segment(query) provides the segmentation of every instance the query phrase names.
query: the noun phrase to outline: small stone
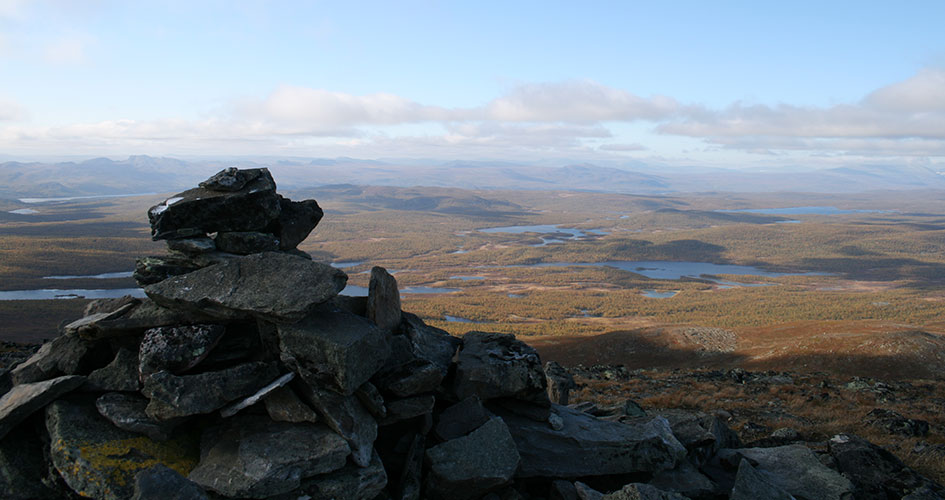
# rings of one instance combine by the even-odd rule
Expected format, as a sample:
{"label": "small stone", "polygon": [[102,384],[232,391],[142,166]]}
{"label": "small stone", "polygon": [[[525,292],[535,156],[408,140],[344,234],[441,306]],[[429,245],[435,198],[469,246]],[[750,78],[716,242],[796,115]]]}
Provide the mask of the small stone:
{"label": "small stone", "polygon": [[267,232],[274,234],[279,240],[281,250],[285,251],[294,249],[305,240],[323,217],[323,212],[315,200],[292,201],[279,196],[281,211],[279,217],[267,228]]}
{"label": "small stone", "polygon": [[161,371],[167,371],[176,374],[186,371],[195,366],[208,355],[211,350],[215,347],[225,332],[225,328],[220,325],[193,325],[191,326],[165,327],[153,328],[145,332],[139,351],[139,376],[142,381],[154,373]]}
{"label": "small stone", "polygon": [[351,448],[352,460],[361,467],[367,467],[370,462],[374,443],[377,437],[377,423],[355,395],[344,396],[332,391],[316,388],[306,384],[299,384],[301,397],[314,407],[324,419],[329,427],[347,440]]}
{"label": "small stone", "polygon": [[578,500],[577,491],[573,482],[558,479],[553,481],[552,481],[548,497],[551,500]]}
{"label": "small stone", "polygon": [[444,378],[438,366],[431,362],[423,359],[415,359],[392,371],[379,373],[375,378],[375,383],[382,392],[398,397],[407,397],[436,390]]}
{"label": "small stone", "polygon": [[141,384],[138,371],[139,363],[138,354],[128,349],[120,348],[113,361],[104,367],[93,371],[89,374],[87,382],[82,390],[104,391],[140,391]]}
{"label": "small stone", "polygon": [[431,395],[421,395],[400,399],[386,401],[386,417],[380,423],[380,425],[390,425],[394,423],[427,414],[431,413],[435,404],[435,396]]}
{"label": "small stone", "polygon": [[440,439],[446,441],[466,435],[483,425],[490,419],[491,415],[483,406],[477,396],[473,395],[443,410],[439,415],[439,419],[434,429],[435,435]]}
{"label": "small stone", "polygon": [[376,265],[371,271],[367,304],[367,317],[383,330],[392,332],[400,330],[402,318],[400,294],[396,280],[385,268]]}
{"label": "small stone", "polygon": [[632,483],[626,485],[618,491],[604,495],[602,500],[690,500],[686,497],[674,492],[668,492],[646,484],[636,483]]}
{"label": "small stone", "polygon": [[251,362],[223,370],[191,375],[177,376],[165,371],[158,372],[150,376],[145,380],[143,392],[150,400],[146,413],[157,421],[192,415],[210,413],[235,400],[252,394],[279,376],[275,363]]}
{"label": "small stone", "polygon": [[201,254],[212,252],[217,249],[214,240],[205,236],[193,238],[167,240],[167,245],[170,250],[192,255]]}
{"label": "small stone", "polygon": [[106,344],[87,341],[71,335],[62,335],[46,343],[34,354],[24,362],[15,367],[10,373],[13,384],[22,384],[42,381],[63,375],[86,375],[94,369],[104,366],[112,359],[110,349]]}
{"label": "small stone", "polygon": [[289,372],[259,390],[251,396],[241,401],[239,401],[220,410],[221,416],[225,418],[231,417],[241,410],[250,406],[258,402],[269,394],[277,389],[282,387],[289,383],[295,376],[294,372]]}
{"label": "small stone", "polygon": [[133,277],[138,285],[143,286],[161,282],[173,276],[183,275],[197,270],[205,266],[199,264],[189,257],[179,256],[148,256],[139,258],[136,261]]}
{"label": "small stone", "polygon": [[268,414],[274,421],[280,421],[296,423],[300,423],[304,422],[315,423],[319,420],[316,412],[302,401],[290,387],[279,387],[267,395],[264,400],[265,407]]}
{"label": "small stone", "polygon": [[134,495],[131,500],[204,500],[208,498],[206,492],[196,484],[190,481],[174,470],[169,468],[162,464],[158,464],[139,472],[135,476]]}
{"label": "small stone", "polygon": [[368,411],[377,419],[382,419],[387,416],[387,411],[385,405],[385,400],[376,387],[371,382],[365,382],[355,393],[355,395]]}

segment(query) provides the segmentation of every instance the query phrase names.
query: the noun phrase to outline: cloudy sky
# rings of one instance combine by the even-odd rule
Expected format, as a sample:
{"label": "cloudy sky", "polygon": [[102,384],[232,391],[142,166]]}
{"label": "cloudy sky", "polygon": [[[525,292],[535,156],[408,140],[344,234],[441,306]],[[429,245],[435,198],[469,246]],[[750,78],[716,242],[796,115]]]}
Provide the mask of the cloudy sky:
{"label": "cloudy sky", "polygon": [[889,164],[945,166],[945,1],[638,2],[516,1],[437,2],[433,1],[333,2],[0,0],[0,159],[134,155],[201,156],[273,155],[327,157],[636,162],[662,166],[695,165],[741,168],[814,168],[826,165]]}

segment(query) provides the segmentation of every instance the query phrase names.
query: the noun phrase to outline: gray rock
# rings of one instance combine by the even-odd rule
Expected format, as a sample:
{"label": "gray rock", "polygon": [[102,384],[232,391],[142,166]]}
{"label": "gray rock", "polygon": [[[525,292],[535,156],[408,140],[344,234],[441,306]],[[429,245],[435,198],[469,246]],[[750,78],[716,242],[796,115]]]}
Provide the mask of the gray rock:
{"label": "gray rock", "polygon": [[855,485],[855,498],[867,500],[893,498],[900,498],[913,491],[924,488],[945,496],[945,489],[907,466],[890,452],[854,435],[843,434],[832,437],[828,444],[828,449],[839,471]]}
{"label": "gray rock", "polygon": [[521,467],[517,473],[517,477],[575,477],[646,472],[651,473],[674,468],[686,454],[686,450],[671,432],[668,421],[660,417],[641,418],[627,423],[605,421],[564,406],[552,405],[552,414],[558,415],[563,420],[563,428],[555,430],[546,424],[513,414],[501,415],[508,425],[522,459]]}
{"label": "gray rock", "polygon": [[150,468],[137,473],[135,477],[134,494],[131,500],[204,500],[208,498],[206,493],[201,487],[190,481],[176,471],[161,464],[156,464]]}
{"label": "gray rock", "polygon": [[304,479],[300,488],[289,493],[273,497],[268,500],[296,500],[300,499],[321,500],[363,500],[377,498],[381,493],[387,484],[387,474],[379,456],[375,452],[368,466],[363,468],[353,464],[348,464],[344,467],[336,471]]}
{"label": "gray rock", "polygon": [[12,500],[41,499],[53,500],[62,498],[62,494],[52,485],[49,476],[49,468],[44,457],[44,448],[48,448],[30,424],[18,427],[17,432],[10,433],[0,440],[0,492],[4,493],[4,498]]}
{"label": "gray rock", "polygon": [[125,295],[117,298],[110,298],[96,299],[89,302],[86,306],[83,313],[84,316],[91,316],[100,313],[109,313],[114,312],[129,304],[133,306],[140,303],[141,299],[129,295]]}
{"label": "gray rock", "polygon": [[217,344],[225,332],[225,328],[221,325],[191,325],[193,326],[160,327],[147,330],[144,335],[139,352],[139,376],[142,381],[147,379],[150,375],[159,371],[166,371],[177,374],[191,369],[204,359]]}
{"label": "gray rock", "polygon": [[579,498],[574,483],[563,480],[555,480],[552,481],[548,496],[549,500],[579,500]]}
{"label": "gray rock", "polygon": [[328,426],[348,441],[351,448],[352,460],[361,467],[367,467],[370,462],[373,450],[373,444],[377,437],[377,423],[355,395],[344,396],[332,391],[315,388],[307,384],[297,384],[297,388],[302,398],[315,408],[324,419]]}
{"label": "gray rock", "polygon": [[416,315],[404,312],[403,316],[406,336],[411,341],[412,351],[417,357],[431,361],[439,367],[444,377],[448,374],[454,357],[462,343],[461,339],[454,337],[444,330],[427,325]]}
{"label": "gray rock", "polygon": [[[248,175],[255,176],[236,191],[224,191],[199,187],[180,193],[149,209],[148,213],[153,239],[178,239],[204,235],[215,232],[236,231],[251,231],[263,229],[279,216],[281,208],[278,197],[275,192],[275,184],[267,169],[249,169],[259,171]],[[224,184],[215,182],[206,185],[218,188]]]}
{"label": "gray rock", "polygon": [[272,421],[262,416],[246,415],[227,420],[226,426],[206,431],[202,439],[200,463],[188,475],[190,480],[205,488],[229,497],[266,498],[291,491],[300,487],[302,479],[343,468],[350,449],[343,439],[323,425],[303,423],[297,424]]}
{"label": "gray rock", "polygon": [[83,390],[89,390],[106,392],[111,391],[138,391],[141,387],[138,370],[139,362],[138,354],[128,349],[120,348],[112,362],[102,368],[92,371],[89,375]]}
{"label": "gray rock", "polygon": [[177,239],[167,240],[167,245],[170,250],[179,252],[190,255],[202,254],[212,252],[217,249],[214,240],[207,236],[183,239]]}
{"label": "gray rock", "polygon": [[232,416],[244,409],[255,404],[272,392],[284,386],[294,379],[295,375],[292,371],[278,378],[274,381],[262,388],[252,395],[242,400],[222,408],[220,412],[221,416],[227,418]]}
{"label": "gray rock", "polygon": [[396,280],[384,267],[374,266],[371,271],[366,311],[367,317],[383,330],[388,331],[399,331],[402,319],[401,304],[399,290]]}
{"label": "gray rock", "polygon": [[711,497],[716,488],[715,484],[688,461],[682,461],[675,469],[657,472],[648,484],[661,490],[678,493],[686,497],[699,498]]}
{"label": "gray rock", "polygon": [[215,174],[203,182],[199,183],[199,187],[214,191],[227,192],[233,192],[238,191],[244,188],[246,184],[256,179],[262,175],[264,170],[268,173],[268,169],[245,169],[241,170],[236,167],[228,167]]}
{"label": "gray rock", "polygon": [[455,499],[460,500],[476,498],[491,490],[509,483],[519,464],[520,458],[508,429],[501,418],[492,418],[487,423],[466,436],[450,440],[426,450],[426,463],[430,469],[427,479],[427,495],[432,498]]}
{"label": "gray rock", "polygon": [[279,345],[283,362],[298,373],[308,384],[330,388],[345,395],[353,394],[355,390],[370,379],[384,364],[390,352],[386,333],[364,318],[330,307],[322,307],[314,311],[298,323],[278,325]]}
{"label": "gray rock", "polygon": [[62,330],[65,335],[73,335],[85,330],[102,321],[105,321],[119,317],[136,306],[139,301],[135,299],[136,302],[128,302],[113,310],[92,313],[85,316],[64,326]]}
{"label": "gray rock", "polygon": [[58,378],[32,383],[27,383],[16,385],[0,399],[0,439],[7,435],[11,430],[28,417],[48,404],[65,394],[76,389],[84,383],[87,378],[80,376],[63,376]]}
{"label": "gray rock", "polygon": [[697,465],[701,465],[723,448],[736,448],[741,446],[741,442],[738,437],[719,417],[700,412],[674,409],[660,410],[654,413],[667,419],[675,436],[687,449],[691,460]]}
{"label": "gray rock", "polygon": [[393,370],[379,373],[374,380],[376,385],[383,392],[398,397],[407,397],[436,390],[444,378],[439,367],[433,363],[424,359],[415,359]]}
{"label": "gray rock", "polygon": [[133,497],[135,474],[160,462],[179,471],[186,471],[196,462],[198,453],[197,443],[184,436],[162,443],[153,441],[147,438],[118,428],[100,416],[90,400],[59,399],[46,408],[46,425],[52,444],[50,453],[53,465],[69,487],[81,496],[110,500],[121,500]]}
{"label": "gray rock", "polygon": [[674,492],[664,491],[650,485],[638,483],[632,483],[626,485],[618,491],[604,495],[602,500],[690,500],[686,497]]}
{"label": "gray rock", "polygon": [[399,480],[396,486],[396,490],[399,494],[399,500],[419,500],[421,496],[423,483],[422,482],[423,464],[425,452],[426,441],[426,437],[424,433],[419,432],[414,435],[405,457],[404,464]]}
{"label": "gray rock", "polygon": [[810,449],[802,445],[788,445],[772,448],[745,448],[734,451],[746,459],[758,470],[765,473],[771,483],[786,491],[793,496],[810,500],[847,500],[852,497],[854,490],[853,484],[839,473],[825,466]]}
{"label": "gray rock", "polygon": [[240,319],[249,315],[276,322],[299,321],[318,305],[334,297],[345,285],[347,277],[343,272],[328,265],[277,252],[266,252],[236,258],[183,275],[173,277],[145,287],[145,293],[158,304],[171,309],[201,313],[225,319]]}
{"label": "gray rock", "polygon": [[371,382],[367,382],[356,390],[355,395],[368,411],[377,419],[382,419],[387,416],[387,412],[384,399],[376,387]]}
{"label": "gray rock", "polygon": [[147,399],[137,394],[117,393],[106,393],[95,400],[95,406],[99,413],[117,427],[132,432],[145,435],[156,441],[165,441],[171,438],[174,429],[184,419],[174,419],[166,421],[157,421],[146,415]]}
{"label": "gray rock", "polygon": [[544,371],[546,378],[548,395],[550,400],[555,403],[562,405],[569,405],[569,392],[577,387],[572,375],[562,366],[554,361],[548,361],[544,367]]}
{"label": "gray rock", "polygon": [[592,488],[588,485],[577,480],[574,484],[576,494],[580,500],[601,500],[604,495],[598,491]]}
{"label": "gray rock", "polygon": [[206,266],[197,263],[193,258],[185,256],[176,256],[166,255],[164,256],[149,256],[138,258],[135,264],[135,269],[133,273],[133,277],[138,285],[143,286],[160,282],[169,278],[169,277],[183,275],[195,271]]}
{"label": "gray rock", "polygon": [[107,364],[111,359],[111,352],[107,345],[88,341],[69,335],[62,335],[45,344],[34,354],[11,371],[11,379],[14,384],[22,384],[42,381],[63,375],[86,375],[93,370]]}
{"label": "gray rock", "polygon": [[795,500],[795,498],[784,490],[771,482],[767,476],[753,468],[748,461],[743,458],[739,465],[734,487],[731,493],[730,500]]}
{"label": "gray rock", "polygon": [[297,423],[307,422],[312,423],[318,422],[318,414],[310,407],[303,402],[290,387],[279,387],[267,395],[264,400],[264,404],[267,412],[271,419],[278,421]]}
{"label": "gray rock", "polygon": [[281,211],[279,217],[271,224],[267,230],[278,238],[282,251],[294,249],[305,240],[323,217],[323,212],[315,200],[292,201],[279,196]]}
{"label": "gray rock", "polygon": [[386,417],[380,421],[380,425],[390,425],[394,423],[427,414],[431,413],[435,404],[435,396],[430,395],[422,395],[405,398],[386,401]]}
{"label": "gray rock", "polygon": [[139,303],[135,304],[125,313],[112,318],[102,319],[85,324],[82,328],[76,330],[77,334],[84,339],[91,340],[135,335],[139,335],[151,328],[214,322],[214,318],[198,312],[187,312],[175,311],[159,306],[149,299],[140,299]]}
{"label": "gray rock", "polygon": [[280,250],[279,240],[272,234],[254,231],[233,231],[218,233],[214,241],[217,248],[222,251],[240,255],[245,255],[262,252],[274,252]]}
{"label": "gray rock", "polygon": [[866,422],[871,425],[882,429],[891,434],[918,437],[927,435],[929,431],[929,424],[926,420],[906,418],[894,411],[880,408],[875,408],[868,413],[866,417]]}
{"label": "gray rock", "polygon": [[474,394],[484,401],[495,398],[514,398],[546,406],[550,404],[546,390],[545,375],[537,352],[531,347],[515,339],[514,335],[473,331],[467,333],[463,339],[463,345],[458,355],[453,390],[457,397],[462,399]]}
{"label": "gray rock", "polygon": [[464,436],[483,425],[490,419],[491,415],[483,406],[477,396],[473,395],[443,410],[439,415],[439,419],[434,429],[435,435],[440,439],[445,441]]}
{"label": "gray rock", "polygon": [[144,383],[143,392],[150,400],[146,413],[157,421],[192,415],[210,413],[235,400],[252,394],[272,381],[280,375],[274,363],[249,362],[228,369],[192,375],[178,376],[163,371],[151,375]]}

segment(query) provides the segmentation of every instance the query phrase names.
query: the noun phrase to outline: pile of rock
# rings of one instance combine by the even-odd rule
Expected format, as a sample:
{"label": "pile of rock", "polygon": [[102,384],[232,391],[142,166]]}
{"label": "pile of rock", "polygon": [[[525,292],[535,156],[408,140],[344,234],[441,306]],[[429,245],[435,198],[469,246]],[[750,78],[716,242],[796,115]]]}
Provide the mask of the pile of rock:
{"label": "pile of rock", "polygon": [[[322,218],[315,201],[292,202],[277,195],[268,170],[231,170],[220,172],[197,188],[170,198],[149,211],[154,239],[167,239],[171,255],[141,259],[136,274],[149,298],[93,301],[85,317],[65,327],[64,333],[6,374],[0,406],[0,487],[8,498],[148,498],[396,499],[548,498],[565,499],[798,498],[847,499],[858,487],[803,446],[739,449],[738,438],[716,417],[686,412],[646,413],[631,404],[609,412],[589,405],[566,407],[573,379],[558,365],[543,367],[535,350],[509,335],[473,331],[458,339],[401,310],[396,280],[381,267],[372,270],[368,297],[341,297],[347,275],[294,249]],[[852,464],[868,445],[848,436],[831,444]],[[899,470],[902,486],[931,493],[936,485]]]}

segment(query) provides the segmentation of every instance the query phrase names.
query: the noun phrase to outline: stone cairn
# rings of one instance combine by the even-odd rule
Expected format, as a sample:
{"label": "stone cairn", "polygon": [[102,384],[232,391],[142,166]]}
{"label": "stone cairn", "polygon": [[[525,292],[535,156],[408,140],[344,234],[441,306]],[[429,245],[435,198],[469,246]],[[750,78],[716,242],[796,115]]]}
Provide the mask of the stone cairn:
{"label": "stone cairn", "polygon": [[[606,411],[589,404],[566,406],[573,381],[566,370],[553,363],[543,368],[535,350],[510,335],[473,331],[458,339],[401,310],[396,280],[381,267],[372,268],[368,297],[339,296],[348,276],[296,249],[323,217],[315,200],[296,202],[280,197],[268,169],[228,169],[149,210],[153,238],[166,240],[171,254],[139,259],[134,274],[148,297],[92,301],[83,318],[65,326],[61,335],[0,378],[0,487],[4,498],[201,499],[205,498],[304,499],[647,499],[846,499],[874,474],[855,484],[801,445],[741,449],[737,436],[716,416],[682,411],[645,412],[633,403]],[[863,460],[880,463],[875,447],[852,436],[838,436],[829,444],[835,463]],[[914,490],[933,488],[898,462],[896,478]]]}

